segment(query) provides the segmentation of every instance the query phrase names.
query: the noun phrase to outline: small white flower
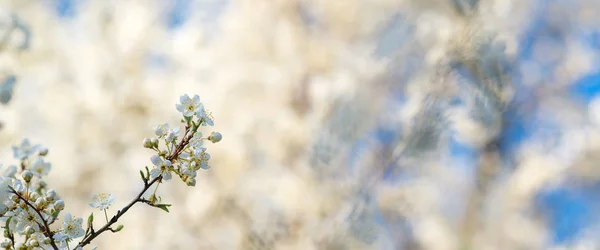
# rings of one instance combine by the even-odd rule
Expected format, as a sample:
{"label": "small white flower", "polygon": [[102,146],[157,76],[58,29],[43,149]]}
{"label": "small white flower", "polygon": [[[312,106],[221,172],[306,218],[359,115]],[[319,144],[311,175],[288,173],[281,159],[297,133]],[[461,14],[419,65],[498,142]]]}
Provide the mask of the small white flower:
{"label": "small white flower", "polygon": [[30,227],[34,229],[34,231],[38,231],[39,229],[39,222],[41,225],[42,221],[41,218],[33,211],[29,209],[20,209],[20,207],[16,213],[16,222],[17,222],[16,226],[16,230],[19,232],[23,233],[26,228]]}
{"label": "small white flower", "polygon": [[95,208],[98,208],[102,210],[108,209],[110,205],[112,205],[115,201],[116,200],[111,194],[107,193],[99,193],[101,194],[97,194],[92,197],[92,201],[89,205]]}
{"label": "small white flower", "polygon": [[29,157],[35,154],[38,149],[39,149],[40,145],[31,145],[28,139],[24,139],[18,147],[16,146],[12,146],[12,148],[14,153],[14,157],[21,160]]}
{"label": "small white flower", "polygon": [[180,133],[180,129],[181,128],[177,127],[172,129],[166,134],[168,135],[164,138],[169,142],[172,142],[176,140],[178,137]]}
{"label": "small white flower", "polygon": [[200,99],[198,95],[194,95],[194,96],[195,97],[191,98],[186,94],[180,97],[180,103],[176,105],[177,110],[182,113],[185,117],[190,117],[194,115],[198,110],[203,108],[203,106],[200,102]]}
{"label": "small white flower", "polygon": [[166,123],[162,124],[161,124],[154,127],[154,131],[157,136],[161,137],[166,135],[169,130],[169,125]]}
{"label": "small white flower", "polygon": [[202,138],[202,134],[199,130],[198,132],[196,132],[192,138],[189,143],[190,146],[194,148],[198,148],[202,146],[203,144],[204,139]]}
{"label": "small white flower", "polygon": [[69,212],[65,216],[63,224],[63,232],[65,233],[72,239],[78,238],[84,235],[85,231],[82,227],[83,219],[81,218],[73,218]]}
{"label": "small white flower", "polygon": [[207,125],[214,126],[214,118],[213,118],[211,113],[207,111],[203,108],[202,108],[196,112],[197,117],[202,120],[201,123],[201,125],[205,126]]}
{"label": "small white flower", "polygon": [[[44,242],[48,241],[49,238],[44,235],[44,234],[40,232],[36,232],[32,234],[31,234],[28,241],[27,242],[28,245],[32,246],[43,247],[41,248],[45,247],[44,244],[45,246]],[[36,242],[33,241],[37,241],[37,245]]]}
{"label": "small white flower", "polygon": [[62,249],[67,248],[67,239],[69,239],[69,237],[66,233],[60,232],[58,232],[54,234],[53,238],[56,243],[58,243],[58,246]]}
{"label": "small white flower", "polygon": [[195,178],[197,174],[196,171],[198,169],[195,169],[195,164],[194,162],[190,163],[191,162],[186,162],[182,164],[180,168],[180,173],[190,178]]}
{"label": "small white flower", "polygon": [[40,178],[48,174],[51,169],[51,163],[44,162],[43,158],[39,157],[31,164],[31,165],[30,169],[34,175]]}
{"label": "small white flower", "polygon": [[162,175],[163,179],[166,180],[170,180],[172,176],[170,172],[171,169],[172,171],[172,165],[171,161],[167,160],[163,160],[163,159],[156,155],[155,155],[151,157],[151,159],[152,163],[156,166],[150,171],[150,175],[153,179],[158,177]]}
{"label": "small white flower", "polygon": [[206,170],[210,168],[209,164],[208,166],[208,161],[209,161],[211,157],[209,153],[206,152],[206,148],[197,148],[194,152],[194,156],[199,162],[200,169],[201,168]]}

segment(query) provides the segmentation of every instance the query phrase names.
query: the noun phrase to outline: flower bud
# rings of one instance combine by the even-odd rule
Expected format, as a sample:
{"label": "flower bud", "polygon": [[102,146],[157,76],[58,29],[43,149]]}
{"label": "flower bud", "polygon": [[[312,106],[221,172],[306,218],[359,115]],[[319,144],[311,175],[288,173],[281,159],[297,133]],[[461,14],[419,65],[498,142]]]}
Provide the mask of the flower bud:
{"label": "flower bud", "polygon": [[146,148],[152,149],[153,148],[153,144],[151,140],[152,139],[146,138],[143,141],[143,147]]}
{"label": "flower bud", "polygon": [[[6,239],[6,240],[1,243],[0,242],[0,247],[7,249],[9,248],[10,245],[11,247],[11,242]],[[7,231],[6,229],[5,232]]]}
{"label": "flower bud", "polygon": [[34,192],[30,192],[32,193],[29,193],[29,197],[28,197],[29,199],[34,201],[38,199],[39,197],[40,196],[36,193]]}
{"label": "flower bud", "polygon": [[158,154],[158,155],[166,158],[168,153],[167,151],[160,151]]}
{"label": "flower bud", "polygon": [[51,244],[51,242],[50,238],[46,237],[42,240],[43,243],[47,245]]}
{"label": "flower bud", "polygon": [[59,211],[63,210],[65,206],[65,204],[63,200],[57,200],[54,204],[54,208]]}
{"label": "flower bud", "polygon": [[176,140],[177,138],[177,133],[174,131],[169,131],[167,134],[166,138],[165,138],[168,142],[172,142]]}
{"label": "flower bud", "polygon": [[27,226],[24,231],[26,234],[32,234],[36,231],[30,226]]}
{"label": "flower bud", "polygon": [[159,142],[157,138],[151,138],[150,141],[151,142],[153,147],[158,147],[158,144]]}
{"label": "flower bud", "polygon": [[216,143],[220,141],[221,141],[222,137],[222,135],[218,132],[212,132],[210,136],[208,137],[208,141],[209,139],[212,143]]}
{"label": "flower bud", "polygon": [[8,207],[5,205],[1,203],[0,204],[0,216],[4,216],[5,213],[8,212]]}
{"label": "flower bud", "polygon": [[39,188],[42,189],[47,187],[47,183],[44,181],[42,180],[41,179],[38,183]]}
{"label": "flower bud", "polygon": [[188,178],[186,181],[186,184],[189,186],[195,186],[196,184],[196,179],[192,178]]}
{"label": "flower bud", "polygon": [[30,239],[29,245],[32,247],[39,247],[39,242],[37,240],[33,239],[31,241]]}
{"label": "flower bud", "polygon": [[27,170],[25,170],[24,172],[23,170],[22,177],[27,183],[30,182],[33,176],[33,173],[31,171]]}
{"label": "flower bud", "polygon": [[54,201],[56,198],[57,197],[56,192],[54,189],[51,189],[46,192],[46,199],[49,201]]}
{"label": "flower bud", "polygon": [[48,153],[48,148],[43,148],[39,150],[39,155],[42,156],[46,156]]}
{"label": "flower bud", "polygon": [[35,204],[37,208],[41,208],[45,207],[46,203],[46,200],[42,197],[38,198],[37,197],[37,201],[36,199]]}

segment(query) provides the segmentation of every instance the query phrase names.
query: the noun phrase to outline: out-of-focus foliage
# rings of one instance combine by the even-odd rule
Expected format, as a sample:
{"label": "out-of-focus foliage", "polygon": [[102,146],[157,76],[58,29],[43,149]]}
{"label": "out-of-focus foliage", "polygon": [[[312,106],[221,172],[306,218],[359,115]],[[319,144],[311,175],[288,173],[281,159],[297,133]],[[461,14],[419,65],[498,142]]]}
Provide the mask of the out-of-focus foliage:
{"label": "out-of-focus foliage", "polygon": [[173,103],[181,93],[199,93],[216,115],[220,131],[227,136],[214,148],[212,170],[199,176],[194,191],[173,184],[161,191],[182,206],[172,207],[170,217],[145,207],[123,218],[127,227],[118,234],[96,240],[100,249],[567,249],[598,249],[598,217],[600,168],[595,164],[600,147],[600,98],[600,62],[600,2],[591,0],[344,0],[220,0],[135,1],[1,0],[1,7],[17,19],[20,32],[15,31],[0,54],[1,79],[18,78],[10,105],[0,107],[2,159],[10,158],[9,146],[26,136],[53,148],[50,158],[58,175],[49,175],[49,181],[63,196],[72,211],[91,212],[86,201],[99,190],[130,198],[137,188],[129,185],[150,155],[138,144],[163,117],[177,118],[166,104]]}

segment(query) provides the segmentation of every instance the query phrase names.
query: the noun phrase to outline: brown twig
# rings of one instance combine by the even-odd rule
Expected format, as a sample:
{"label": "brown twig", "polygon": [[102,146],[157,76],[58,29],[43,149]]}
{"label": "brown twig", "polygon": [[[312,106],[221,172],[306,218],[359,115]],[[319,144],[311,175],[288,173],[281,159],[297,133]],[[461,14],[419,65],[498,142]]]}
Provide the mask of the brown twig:
{"label": "brown twig", "polygon": [[[35,211],[42,221],[44,225],[42,225],[44,229],[44,234],[50,239],[50,243],[53,248],[53,249],[57,250],[59,249],[54,241],[53,237],[53,233],[51,231],[48,223],[46,219],[42,216],[41,212],[26,199],[13,188],[10,185],[9,188],[11,192],[12,193],[16,195]],[[36,221],[38,224],[40,223]]]}
{"label": "brown twig", "polygon": [[[120,217],[124,214],[134,205],[139,202],[148,204],[152,206],[152,202],[146,199],[142,198],[143,195],[154,183],[162,181],[162,176],[158,176],[149,182],[144,178],[144,187],[140,193],[127,205],[122,209],[118,211],[116,215],[111,218],[104,226],[96,231],[91,230],[90,234],[85,236],[83,240],[78,244],[78,247],[83,247],[91,243],[92,239],[93,240],[101,234],[106,231],[116,232],[118,231],[110,227],[117,222]],[[170,161],[175,161],[179,156],[186,146],[190,141],[200,125],[194,127],[190,134],[190,129],[189,125],[186,125],[184,135],[181,141],[176,148],[166,159]]]}

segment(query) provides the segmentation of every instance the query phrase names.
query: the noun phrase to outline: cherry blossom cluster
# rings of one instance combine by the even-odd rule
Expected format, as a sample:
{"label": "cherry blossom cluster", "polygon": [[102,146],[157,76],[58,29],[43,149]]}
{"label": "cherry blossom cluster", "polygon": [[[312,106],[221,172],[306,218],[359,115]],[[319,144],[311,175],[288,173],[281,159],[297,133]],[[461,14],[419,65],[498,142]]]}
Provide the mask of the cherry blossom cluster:
{"label": "cherry blossom cluster", "polygon": [[[219,142],[222,138],[221,134],[217,132],[213,132],[207,137],[203,137],[202,133],[197,131],[200,126],[214,126],[214,120],[211,114],[205,109],[200,100],[198,94],[191,98],[187,95],[180,96],[180,103],[176,105],[177,110],[183,114],[184,118],[182,121],[186,124],[185,131],[182,136],[180,127],[171,128],[167,123],[158,125],[153,129],[157,137],[145,139],[143,143],[144,147],[154,150],[157,154],[150,157],[154,167],[149,173],[149,179],[154,179],[160,177],[166,181],[171,180],[173,175],[177,176],[189,186],[195,186],[197,172],[201,169],[208,170],[210,167],[208,163],[210,155],[204,146],[204,141],[208,140],[214,143]],[[148,177],[142,174],[143,178],[148,178]]]}
{"label": "cherry blossom cluster", "polygon": [[[107,211],[117,199],[108,193],[99,193],[93,196],[90,206],[102,210],[107,223],[98,229],[94,228],[94,218],[93,213],[89,216],[85,228],[83,218],[73,216],[67,212],[61,215],[65,207],[65,203],[54,189],[49,188],[43,178],[49,174],[52,166],[45,158],[48,154],[48,149],[39,145],[32,145],[26,138],[17,146],[13,146],[14,158],[19,161],[18,165],[0,166],[0,221],[3,225],[4,240],[0,244],[3,249],[31,250],[38,249],[82,249],[102,233],[109,231],[114,233],[123,230],[123,225],[114,226],[118,219],[137,203],[142,203],[168,211],[169,204],[160,204],[161,198],[156,196],[159,184],[170,179],[175,175],[189,186],[195,186],[197,173],[201,169],[210,169],[209,161],[210,155],[204,145],[206,140],[215,143],[222,139],[221,133],[213,132],[207,137],[203,137],[199,127],[214,126],[214,120],[210,112],[206,111],[197,94],[192,99],[187,95],[182,95],[176,107],[183,116],[184,131],[177,127],[171,128],[167,123],[156,126],[153,130],[157,137],[144,139],[143,146],[156,152],[150,159],[153,166],[151,170],[147,167],[139,172],[145,186],[132,201],[110,218]],[[145,192],[154,186],[154,192],[146,199]]]}

